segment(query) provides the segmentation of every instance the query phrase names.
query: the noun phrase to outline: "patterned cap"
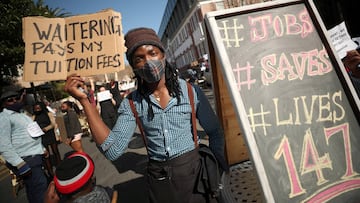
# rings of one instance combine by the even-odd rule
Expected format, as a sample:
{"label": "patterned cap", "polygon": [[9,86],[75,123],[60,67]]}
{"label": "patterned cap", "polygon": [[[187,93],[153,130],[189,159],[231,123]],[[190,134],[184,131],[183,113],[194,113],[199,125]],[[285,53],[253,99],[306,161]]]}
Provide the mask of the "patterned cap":
{"label": "patterned cap", "polygon": [[73,193],[77,191],[85,185],[92,177],[94,173],[94,165],[93,161],[90,156],[85,153],[81,152],[75,152],[69,156],[60,163],[56,169],[54,179],[56,190],[62,194],[69,194]]}

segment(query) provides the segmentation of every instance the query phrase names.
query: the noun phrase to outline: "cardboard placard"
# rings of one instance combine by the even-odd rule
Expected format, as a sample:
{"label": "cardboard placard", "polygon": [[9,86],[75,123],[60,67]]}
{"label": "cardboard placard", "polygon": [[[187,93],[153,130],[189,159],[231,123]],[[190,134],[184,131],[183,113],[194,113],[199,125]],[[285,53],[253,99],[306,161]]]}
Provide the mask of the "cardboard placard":
{"label": "cardboard placard", "polygon": [[110,9],[96,13],[63,18],[27,17],[23,18],[23,37],[25,44],[24,81],[30,82],[35,81],[64,80],[68,74],[77,73],[83,76],[97,75],[106,73],[117,72],[125,68],[124,59],[124,43],[120,13],[114,11]]}
{"label": "cardboard placard", "polygon": [[219,60],[219,67],[223,73],[240,124],[244,133],[266,202],[357,202],[360,198],[360,152],[359,99],[341,62],[331,44],[324,25],[311,0],[290,0],[286,1],[275,1],[238,8],[208,13],[205,18],[206,30],[211,38],[207,41],[214,47],[210,54],[210,60],[215,58]]}

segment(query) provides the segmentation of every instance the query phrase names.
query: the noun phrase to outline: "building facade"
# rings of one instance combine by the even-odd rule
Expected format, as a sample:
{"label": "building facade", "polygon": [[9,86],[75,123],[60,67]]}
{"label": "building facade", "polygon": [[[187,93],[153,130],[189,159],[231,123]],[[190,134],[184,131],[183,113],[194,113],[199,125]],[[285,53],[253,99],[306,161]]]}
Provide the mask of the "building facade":
{"label": "building facade", "polygon": [[160,27],[158,33],[166,48],[166,52],[169,62],[176,64],[180,71],[196,67],[201,63],[207,64],[207,44],[205,40],[204,21],[205,14],[208,12],[241,6],[251,4],[263,2],[267,0],[180,0],[169,0],[166,6]]}
{"label": "building facade", "polygon": [[[177,65],[180,71],[186,69],[195,67],[207,60],[207,45],[204,30],[204,17],[207,12],[231,8],[252,4],[264,2],[272,0],[168,0],[160,26],[158,33],[166,48],[166,53],[169,61]],[[345,21],[351,36],[360,38],[360,30],[355,17],[356,13],[354,9],[356,10],[355,1],[323,0],[313,0],[317,7],[328,30],[342,21]]]}

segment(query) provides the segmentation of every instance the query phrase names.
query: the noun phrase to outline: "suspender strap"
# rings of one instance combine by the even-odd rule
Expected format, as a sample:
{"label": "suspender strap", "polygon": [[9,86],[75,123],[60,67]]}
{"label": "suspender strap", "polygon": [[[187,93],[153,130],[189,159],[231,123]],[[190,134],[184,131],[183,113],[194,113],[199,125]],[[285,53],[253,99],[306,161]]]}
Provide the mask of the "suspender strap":
{"label": "suspender strap", "polygon": [[190,103],[192,110],[191,116],[192,120],[193,139],[195,143],[195,146],[197,149],[198,145],[198,138],[197,134],[196,119],[195,109],[194,102],[194,97],[192,87],[193,86],[189,83],[187,83],[188,94],[190,102]]}
{"label": "suspender strap", "polygon": [[[193,86],[189,83],[187,83],[188,94],[192,111],[191,115],[193,135],[193,139],[195,143],[195,146],[197,149],[198,145],[198,140],[196,122],[196,118],[194,102],[194,97],[192,87]],[[135,118],[136,118],[136,122],[142,136],[143,141],[145,146],[148,152],[148,150],[147,143],[145,137],[144,131],[139,118],[138,116],[138,112],[137,112],[133,101],[131,96],[130,94],[128,98],[129,100],[130,106]]]}
{"label": "suspender strap", "polygon": [[138,127],[139,127],[140,133],[141,133],[144,144],[148,152],[148,150],[147,143],[145,137],[144,131],[139,118],[138,113],[136,110],[134,103],[131,97],[132,96],[128,96],[129,100],[130,106],[135,118],[136,118],[136,122]]}

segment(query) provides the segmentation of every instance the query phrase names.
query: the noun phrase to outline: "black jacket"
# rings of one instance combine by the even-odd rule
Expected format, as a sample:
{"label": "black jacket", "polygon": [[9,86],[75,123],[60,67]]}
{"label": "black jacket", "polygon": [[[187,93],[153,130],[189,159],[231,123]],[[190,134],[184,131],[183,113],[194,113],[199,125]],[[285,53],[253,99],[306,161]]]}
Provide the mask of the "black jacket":
{"label": "black jacket", "polygon": [[218,163],[216,158],[210,149],[210,148],[203,144],[199,144],[199,153],[201,157],[201,167],[200,171],[198,175],[197,184],[197,191],[201,193],[205,193],[210,194],[214,197],[216,197],[220,194],[221,184],[221,172],[220,174]]}

